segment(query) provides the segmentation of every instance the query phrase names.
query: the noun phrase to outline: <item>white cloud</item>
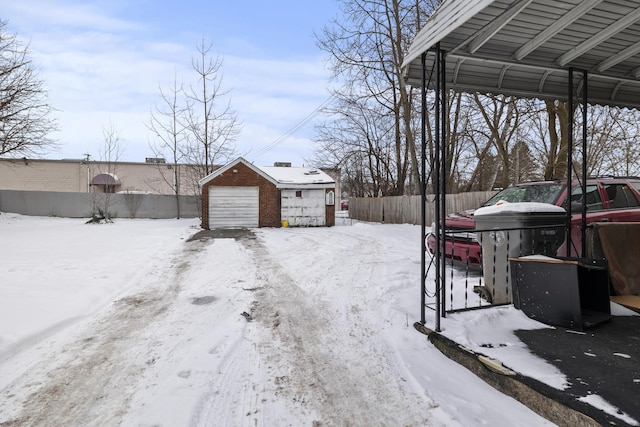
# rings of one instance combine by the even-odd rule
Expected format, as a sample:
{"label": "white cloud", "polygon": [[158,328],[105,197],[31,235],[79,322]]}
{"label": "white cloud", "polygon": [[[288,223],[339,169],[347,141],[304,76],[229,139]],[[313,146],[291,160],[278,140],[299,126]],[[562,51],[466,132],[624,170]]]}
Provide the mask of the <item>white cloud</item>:
{"label": "white cloud", "polygon": [[109,4],[98,5],[87,2],[80,3],[67,1],[53,0],[31,0],[27,1],[4,1],[5,16],[11,18],[9,23],[16,22],[22,27],[33,30],[42,26],[51,27],[58,27],[104,31],[127,31],[143,29],[145,26],[140,23],[105,15],[104,7]]}
{"label": "white cloud", "polygon": [[[78,5],[62,2],[27,1],[10,5],[9,16],[17,16],[13,30],[24,39],[30,38],[32,57],[39,70],[53,107],[57,108],[61,129],[55,136],[63,146],[56,154],[62,157],[78,157],[86,153],[96,156],[103,139],[102,129],[111,123],[127,144],[123,160],[142,161],[149,155],[148,143],[150,135],[144,123],[149,117],[149,112],[160,99],[159,88],[169,89],[173,85],[174,75],[187,86],[194,82],[195,75],[191,68],[191,59],[197,55],[196,47],[201,38],[186,41],[178,35],[167,33],[160,40],[148,25],[110,16],[110,12],[93,4]],[[309,56],[309,60],[259,59],[243,57],[240,50],[225,51],[225,46],[217,46],[214,41],[212,53],[222,55],[223,89],[230,90],[232,106],[244,126],[237,144],[239,153],[258,152],[283,136],[327,99],[328,74],[320,57]],[[255,160],[259,164],[268,164],[281,160],[301,164],[311,145],[312,127],[308,124],[291,137],[286,138]]]}

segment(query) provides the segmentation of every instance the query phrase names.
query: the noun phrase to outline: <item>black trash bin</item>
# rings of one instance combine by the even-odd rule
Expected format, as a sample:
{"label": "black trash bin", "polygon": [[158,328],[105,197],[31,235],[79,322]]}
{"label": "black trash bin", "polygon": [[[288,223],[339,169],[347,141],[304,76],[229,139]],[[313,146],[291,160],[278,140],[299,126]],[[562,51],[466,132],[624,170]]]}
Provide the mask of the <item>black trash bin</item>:
{"label": "black trash bin", "polygon": [[551,256],[555,256],[565,237],[566,212],[563,208],[550,204],[531,202],[516,203],[500,202],[496,205],[477,209],[474,215],[475,225],[482,248],[482,256],[483,276],[485,288],[483,293],[493,304],[513,303],[511,280],[509,272],[509,258],[537,254]]}
{"label": "black trash bin", "polygon": [[610,301],[610,283],[606,261],[583,258],[551,257],[541,257],[529,256],[510,259],[511,271],[514,287],[514,306],[522,311],[529,317],[547,324],[564,327],[581,331],[607,321],[611,320]]}

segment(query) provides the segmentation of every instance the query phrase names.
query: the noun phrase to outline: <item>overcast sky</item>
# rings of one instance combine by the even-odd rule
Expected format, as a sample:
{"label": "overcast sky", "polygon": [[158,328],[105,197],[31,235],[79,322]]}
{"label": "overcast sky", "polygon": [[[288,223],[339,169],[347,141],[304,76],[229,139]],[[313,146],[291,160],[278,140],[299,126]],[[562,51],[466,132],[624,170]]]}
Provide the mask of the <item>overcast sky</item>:
{"label": "overcast sky", "polygon": [[[151,108],[160,103],[159,88],[170,89],[175,75],[186,85],[195,82],[190,60],[198,54],[196,48],[203,38],[213,43],[213,51],[223,58],[223,88],[230,90],[232,106],[244,126],[236,145],[238,154],[259,165],[270,165],[275,161],[288,161],[300,167],[310,155],[311,139],[314,134],[313,123],[322,117],[314,113],[329,97],[330,74],[326,67],[324,53],[318,49],[313,33],[318,32],[338,15],[339,5],[336,0],[182,0],[0,0],[0,18],[8,23],[7,29],[29,45],[31,56],[49,94],[51,105],[57,109],[61,130],[52,136],[60,142],[62,148],[47,155],[51,159],[92,157],[98,159],[103,146],[103,130],[112,126],[124,142],[123,161],[141,161],[154,155],[148,147],[152,136],[143,123],[149,120]],[[308,123],[287,137],[302,122]]]}

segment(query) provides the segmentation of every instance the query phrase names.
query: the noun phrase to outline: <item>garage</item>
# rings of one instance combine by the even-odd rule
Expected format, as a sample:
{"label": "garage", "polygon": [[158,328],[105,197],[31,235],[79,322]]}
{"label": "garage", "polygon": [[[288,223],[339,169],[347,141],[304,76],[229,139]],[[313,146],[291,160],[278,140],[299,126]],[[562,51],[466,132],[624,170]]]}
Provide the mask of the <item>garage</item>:
{"label": "garage", "polygon": [[259,187],[255,186],[246,187],[238,186],[211,186],[209,189],[209,221],[210,227],[218,228],[239,227],[259,227]]}
{"label": "garage", "polygon": [[292,227],[329,226],[335,225],[335,180],[318,168],[301,168],[288,166],[258,167],[242,158],[238,158],[200,180],[202,199],[202,229],[247,227],[245,228],[288,226]]}

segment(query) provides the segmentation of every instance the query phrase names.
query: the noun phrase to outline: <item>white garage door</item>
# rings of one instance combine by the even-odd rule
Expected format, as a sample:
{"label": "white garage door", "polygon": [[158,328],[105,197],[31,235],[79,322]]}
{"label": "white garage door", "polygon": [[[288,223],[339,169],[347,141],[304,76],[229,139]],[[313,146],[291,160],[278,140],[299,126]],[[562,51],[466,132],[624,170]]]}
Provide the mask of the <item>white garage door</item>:
{"label": "white garage door", "polygon": [[259,187],[227,187],[211,186],[209,189],[209,228],[239,227],[259,227]]}
{"label": "white garage door", "polygon": [[289,226],[324,226],[326,222],[325,218],[326,214],[325,199],[325,189],[295,190],[282,189],[281,194],[281,218],[288,221]]}

